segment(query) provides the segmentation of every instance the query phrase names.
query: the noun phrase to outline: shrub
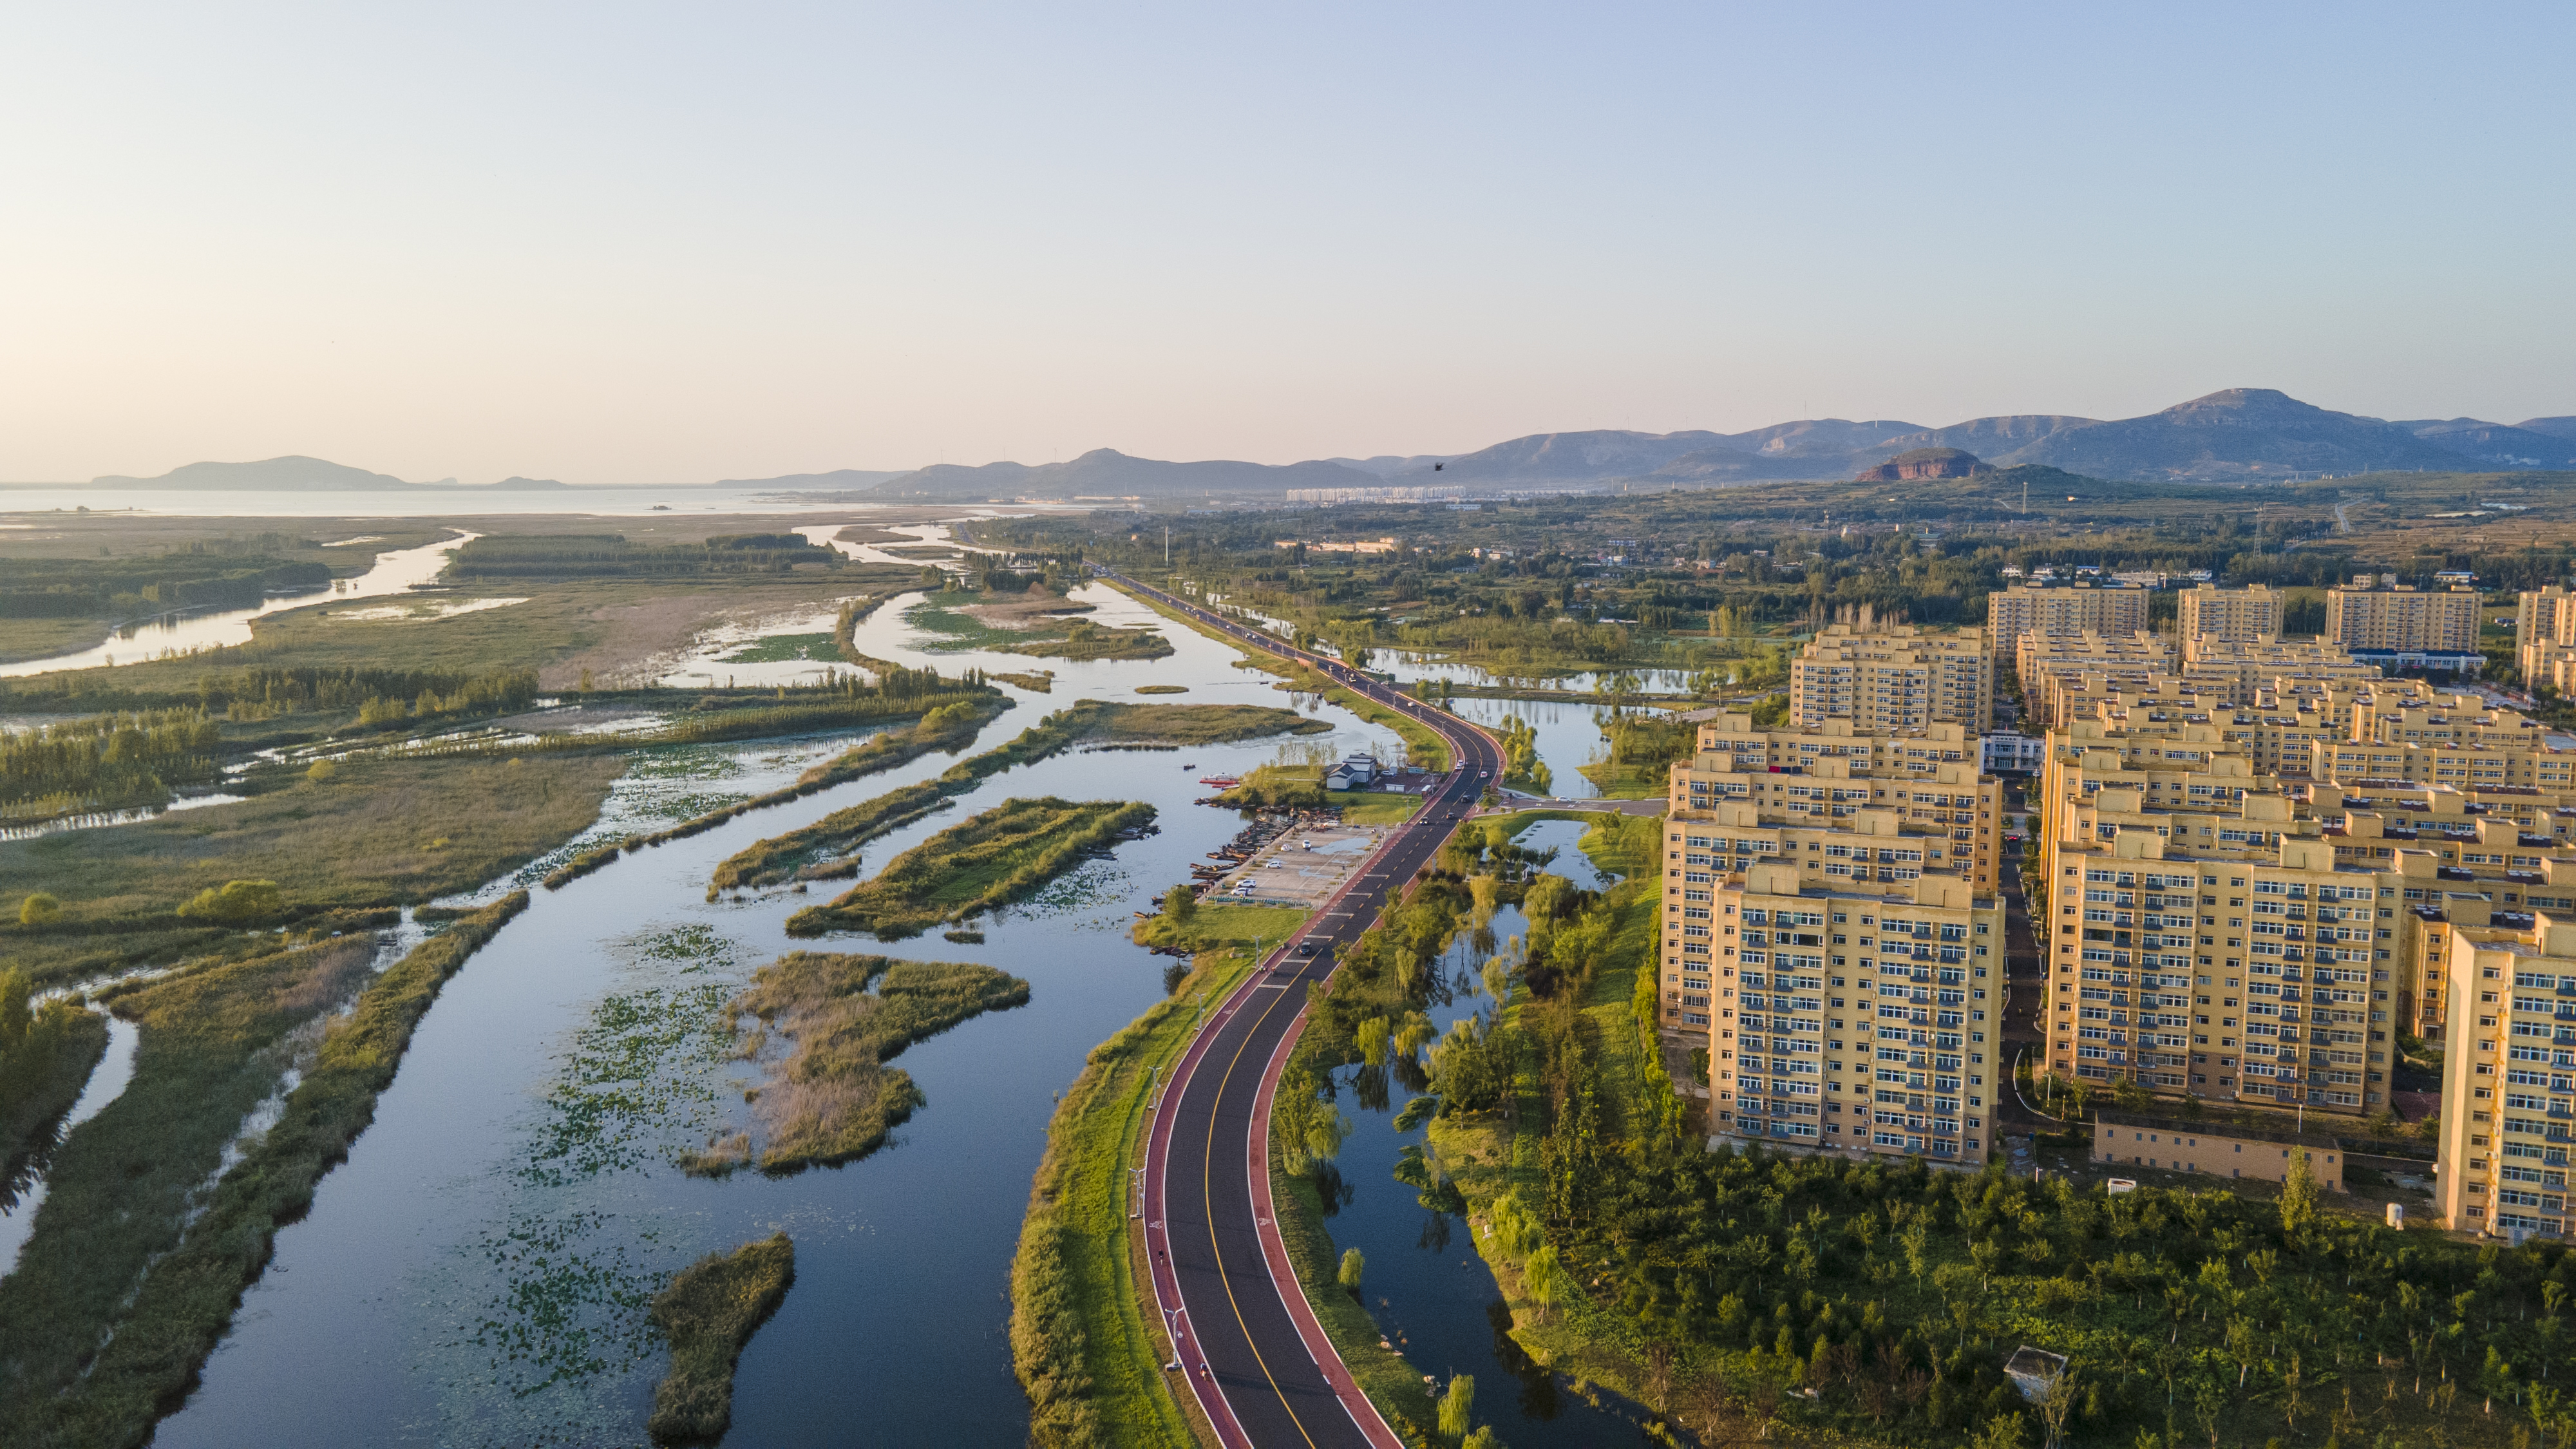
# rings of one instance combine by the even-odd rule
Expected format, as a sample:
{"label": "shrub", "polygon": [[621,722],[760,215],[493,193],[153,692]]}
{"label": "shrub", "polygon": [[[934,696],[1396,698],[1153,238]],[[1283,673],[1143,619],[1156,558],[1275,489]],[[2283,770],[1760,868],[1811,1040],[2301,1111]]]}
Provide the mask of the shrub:
{"label": "shrub", "polygon": [[58,917],[61,911],[61,904],[58,898],[47,892],[40,891],[29,894],[22,902],[19,913],[20,924],[27,926],[36,926],[48,923]]}
{"label": "shrub", "polygon": [[210,887],[179,908],[177,914],[182,918],[226,925],[248,925],[277,914],[283,909],[282,892],[274,881],[233,880],[220,887]]}

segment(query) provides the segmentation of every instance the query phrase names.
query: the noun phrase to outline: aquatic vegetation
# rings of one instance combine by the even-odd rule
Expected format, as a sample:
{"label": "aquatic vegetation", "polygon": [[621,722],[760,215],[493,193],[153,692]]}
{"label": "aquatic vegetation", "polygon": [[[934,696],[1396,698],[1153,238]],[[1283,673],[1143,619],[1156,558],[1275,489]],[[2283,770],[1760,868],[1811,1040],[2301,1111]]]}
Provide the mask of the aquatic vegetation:
{"label": "aquatic vegetation", "polygon": [[711,1254],[681,1272],[652,1302],[651,1318],[671,1342],[671,1369],[657,1387],[648,1431],[658,1443],[713,1441],[729,1426],[733,1372],[743,1346],[781,1303],[794,1278],[794,1248],[784,1232],[723,1255]]}
{"label": "aquatic vegetation", "polygon": [[74,1106],[108,1043],[105,1017],[59,1001],[32,1010],[29,1005],[30,982],[15,969],[0,969],[0,1207],[15,1207],[21,1170],[51,1147],[58,1123]]}
{"label": "aquatic vegetation", "polygon": [[[744,1136],[719,1142],[683,1161],[692,1173],[721,1174],[756,1158],[761,1170],[776,1172],[848,1161],[872,1151],[926,1099],[906,1073],[882,1065],[908,1045],[988,1010],[1026,1004],[1028,982],[983,965],[799,951],[762,968],[727,1008],[730,1015],[757,1019],[741,1041],[741,1054],[763,1059],[765,1083],[754,1097],[760,1142]],[[793,1043],[784,1053],[763,1052],[770,1033]]]}
{"label": "aquatic vegetation", "polygon": [[[19,1270],[0,1280],[0,1375],[13,1389],[0,1403],[0,1440],[13,1443],[141,1444],[162,1405],[183,1391],[233,1316],[242,1292],[265,1267],[277,1227],[308,1210],[316,1185],[371,1120],[377,1096],[391,1081],[417,1024],[446,980],[528,902],[522,891],[433,935],[365,987],[347,1014],[308,1028],[362,983],[375,950],[371,938],[351,938],[183,973],[115,996],[115,1009],[143,1025],[128,1088],[63,1144]],[[290,1059],[303,1069],[271,1127],[254,1141],[234,1142],[246,1117],[277,1089]]]}
{"label": "aquatic vegetation", "polygon": [[835,635],[830,632],[764,635],[737,652],[721,657],[719,663],[762,663],[836,660]]}
{"label": "aquatic vegetation", "polygon": [[941,832],[886,864],[873,879],[859,884],[829,904],[801,909],[786,923],[789,935],[812,936],[838,929],[868,931],[888,940],[914,935],[945,922],[960,922],[1020,899],[1154,819],[1155,807],[1137,802],[1074,802],[1047,797],[1011,800]]}

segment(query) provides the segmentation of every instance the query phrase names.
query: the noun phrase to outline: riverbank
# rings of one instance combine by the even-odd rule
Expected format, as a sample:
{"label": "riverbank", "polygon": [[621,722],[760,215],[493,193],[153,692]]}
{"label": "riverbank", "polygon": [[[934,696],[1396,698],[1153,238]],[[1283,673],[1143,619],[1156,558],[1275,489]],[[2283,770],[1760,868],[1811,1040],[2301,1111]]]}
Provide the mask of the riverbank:
{"label": "riverbank", "polygon": [[1193,1399],[1175,1393],[1161,1366],[1170,1358],[1168,1338],[1154,1316],[1141,1234],[1130,1229],[1132,1167],[1141,1162],[1151,1118],[1145,1107],[1163,1074],[1185,1052],[1198,1020],[1198,1004],[1222,1002],[1256,964],[1249,951],[1205,951],[1169,998],[1154,1005],[1092,1051],[1048,1123],[1046,1151],[1035,1174],[1011,1274],[1013,1368],[1031,1403],[1031,1440],[1047,1449],[1108,1445],[1189,1449],[1212,1435]]}
{"label": "riverbank", "polygon": [[[431,1000],[468,957],[528,903],[524,890],[453,924],[367,984],[373,940],[353,937],[191,972],[115,995],[110,1009],[143,1027],[132,1079],[116,1100],[67,1140],[50,1165],[47,1196],[15,1271],[0,1280],[0,1373],[13,1390],[0,1401],[0,1437],[14,1443],[127,1446],[149,1439],[159,1407],[183,1391],[230,1320],[244,1290],[266,1265],[276,1230],[309,1206],[315,1186],[365,1128]],[[344,1019],[326,1014],[364,985]],[[242,1132],[267,1118],[265,1134]]]}
{"label": "riverbank", "polygon": [[8,1016],[25,1006],[26,979],[14,971],[0,970],[0,1186],[8,1186],[10,1205],[16,1206],[14,1185],[21,1171],[44,1156],[60,1123],[77,1102],[109,1043],[105,1017],[64,1003],[50,1004],[12,1022]]}

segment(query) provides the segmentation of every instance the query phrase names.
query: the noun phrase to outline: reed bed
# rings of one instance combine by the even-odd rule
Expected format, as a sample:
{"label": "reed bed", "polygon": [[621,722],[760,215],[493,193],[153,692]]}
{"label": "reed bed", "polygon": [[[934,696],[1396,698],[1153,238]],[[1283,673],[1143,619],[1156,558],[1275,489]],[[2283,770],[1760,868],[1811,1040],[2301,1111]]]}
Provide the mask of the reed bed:
{"label": "reed bed", "polygon": [[657,1386],[648,1432],[657,1443],[712,1443],[728,1429],[734,1373],[741,1352],[756,1331],[780,1305],[794,1278],[794,1246],[782,1232],[724,1254],[710,1254],[680,1273],[652,1302],[649,1317],[671,1343],[671,1368]]}
{"label": "reed bed", "polygon": [[946,923],[961,922],[1021,899],[1155,818],[1155,807],[1139,802],[1073,802],[1046,796],[1038,799],[1013,799],[938,834],[889,862],[878,874],[826,905],[809,907],[792,915],[786,927],[791,935],[812,936],[838,929],[868,931],[883,939],[901,939]]}

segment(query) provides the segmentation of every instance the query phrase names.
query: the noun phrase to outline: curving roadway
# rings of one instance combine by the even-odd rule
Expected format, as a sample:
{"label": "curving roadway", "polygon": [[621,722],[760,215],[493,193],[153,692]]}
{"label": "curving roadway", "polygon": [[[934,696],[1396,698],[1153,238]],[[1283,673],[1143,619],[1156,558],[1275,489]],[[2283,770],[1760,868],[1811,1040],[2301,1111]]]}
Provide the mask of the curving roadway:
{"label": "curving roadway", "polygon": [[1401,1449],[1401,1441],[1353,1382],[1299,1287],[1275,1222],[1266,1151],[1272,1094],[1305,1018],[1306,986],[1329,976],[1340,948],[1355,939],[1440,847],[1502,767],[1498,745],[1480,730],[1343,666],[1112,570],[1099,573],[1239,643],[1312,666],[1352,691],[1413,716],[1448,740],[1454,768],[1410,820],[1395,830],[1309,922],[1217,1007],[1175,1069],[1156,1109],[1147,1155],[1143,1211],[1155,1296],[1182,1375],[1226,1446]]}

